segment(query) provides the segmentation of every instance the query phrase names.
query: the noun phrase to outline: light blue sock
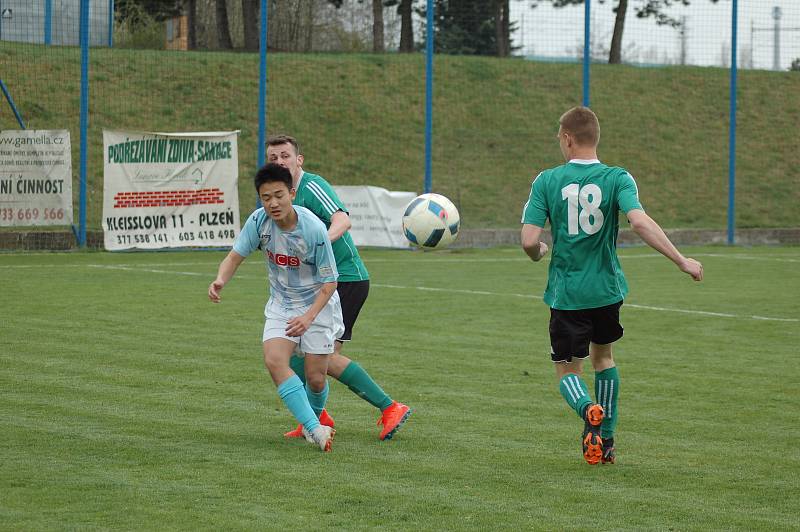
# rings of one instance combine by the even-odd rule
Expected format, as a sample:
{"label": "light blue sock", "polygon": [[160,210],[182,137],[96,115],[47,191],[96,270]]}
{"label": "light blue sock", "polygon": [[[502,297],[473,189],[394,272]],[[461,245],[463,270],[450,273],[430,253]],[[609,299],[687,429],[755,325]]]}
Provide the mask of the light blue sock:
{"label": "light blue sock", "polygon": [[309,403],[302,381],[296,374],[281,383],[278,387],[278,392],[280,397],[288,409],[301,424],[310,432],[320,425],[318,419]]}
{"label": "light blue sock", "polygon": [[582,418],[585,410],[592,402],[586,385],[578,375],[573,373],[568,373],[560,380],[559,385],[560,393],[572,409],[576,412],[578,416]]}
{"label": "light blue sock", "polygon": [[306,383],[306,392],[308,399],[310,405],[318,419],[325,406],[329,392],[329,388],[327,379],[323,390],[319,392],[312,391]]}

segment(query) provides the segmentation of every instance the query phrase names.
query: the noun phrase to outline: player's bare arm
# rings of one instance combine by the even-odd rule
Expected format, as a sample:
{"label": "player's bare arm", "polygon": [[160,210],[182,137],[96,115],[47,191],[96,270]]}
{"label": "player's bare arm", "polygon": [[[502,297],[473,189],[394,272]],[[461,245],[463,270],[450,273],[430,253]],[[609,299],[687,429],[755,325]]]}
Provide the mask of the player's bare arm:
{"label": "player's bare arm", "polygon": [[328,230],[328,236],[332,243],[340,238],[344,233],[350,229],[352,225],[349,216],[346,212],[340,210],[331,215],[331,224]]}
{"label": "player's bare arm", "polygon": [[521,243],[524,251],[533,261],[538,262],[548,251],[548,245],[540,240],[540,239],[543,228],[530,224],[523,224],[521,232]]}
{"label": "player's bare arm", "polygon": [[293,337],[300,336],[306,332],[318,314],[325,306],[330,298],[336,290],[337,282],[332,282],[321,284],[320,290],[311,306],[307,312],[299,316],[290,319],[287,323],[286,332],[287,336]]}
{"label": "player's bare arm", "polygon": [[696,281],[701,281],[703,277],[703,268],[701,263],[691,258],[684,257],[672,243],[658,224],[642,210],[635,209],[628,212],[627,216],[633,231],[637,233],[645,243],[665,256],[675,263],[681,271],[688,274]]}
{"label": "player's bare arm", "polygon": [[220,264],[216,279],[209,285],[208,292],[209,299],[214,303],[218,303],[222,300],[220,293],[222,289],[233,276],[238,268],[245,258],[234,251],[230,251]]}

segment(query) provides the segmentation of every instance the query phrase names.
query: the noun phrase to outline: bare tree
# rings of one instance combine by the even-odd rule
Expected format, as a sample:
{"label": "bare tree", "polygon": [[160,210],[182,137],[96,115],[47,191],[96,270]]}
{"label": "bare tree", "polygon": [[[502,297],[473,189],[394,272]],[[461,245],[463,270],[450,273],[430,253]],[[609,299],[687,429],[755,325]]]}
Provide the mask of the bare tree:
{"label": "bare tree", "polygon": [[246,50],[251,51],[259,51],[259,8],[260,0],[241,0],[242,8],[244,32],[244,45]]}
{"label": "bare tree", "polygon": [[400,53],[410,53],[414,51],[413,15],[412,5],[414,0],[400,0],[398,7],[398,11],[401,17],[401,35],[399,49]]}
{"label": "bare tree", "polygon": [[[677,29],[681,24],[680,20],[669,15],[667,10],[673,5],[689,6],[692,0],[635,0],[634,7],[635,14],[639,18],[646,18],[653,17],[658,25],[669,25]],[[613,10],[616,14],[615,23],[609,55],[609,63],[620,63],[622,52],[622,37],[624,29],[625,16],[630,0],[618,0]],[[561,7],[572,5],[583,4],[585,0],[529,0],[532,8],[542,3],[551,2],[554,7]],[[714,4],[720,0],[708,0]]]}
{"label": "bare tree", "polygon": [[197,49],[197,4],[196,0],[187,0],[186,4],[187,14],[188,36],[187,35],[188,47],[191,51]]}
{"label": "bare tree", "polygon": [[385,0],[383,4],[388,7],[397,5],[397,12],[400,16],[401,21],[399,49],[399,53],[410,53],[414,51],[414,33],[413,28],[414,0]]}
{"label": "bare tree", "polygon": [[385,51],[384,38],[383,0],[372,0],[373,23],[372,27],[373,41],[373,52],[377,53],[381,53]]}
{"label": "bare tree", "polygon": [[222,49],[232,49],[233,47],[230,33],[227,9],[226,0],[216,0],[216,11],[217,27],[219,46]]}
{"label": "bare tree", "polygon": [[510,56],[510,25],[509,0],[494,0],[495,31],[497,47],[497,57],[506,57]]}
{"label": "bare tree", "polygon": [[305,26],[307,28],[304,48],[304,52],[311,52],[313,44],[313,34],[315,9],[314,0],[308,2],[306,15]]}
{"label": "bare tree", "polygon": [[628,0],[619,0],[616,10],[616,15],[609,56],[609,64],[621,64],[621,49],[623,32],[624,32],[625,17],[628,5]]}
{"label": "bare tree", "polygon": [[[395,5],[391,0],[371,0],[372,10],[372,40],[373,44],[372,48],[374,53],[381,53],[385,51],[384,32],[384,23],[383,10],[384,4],[389,5]],[[337,9],[341,8],[343,4],[343,0],[326,0]],[[358,0],[359,5],[365,0]]]}

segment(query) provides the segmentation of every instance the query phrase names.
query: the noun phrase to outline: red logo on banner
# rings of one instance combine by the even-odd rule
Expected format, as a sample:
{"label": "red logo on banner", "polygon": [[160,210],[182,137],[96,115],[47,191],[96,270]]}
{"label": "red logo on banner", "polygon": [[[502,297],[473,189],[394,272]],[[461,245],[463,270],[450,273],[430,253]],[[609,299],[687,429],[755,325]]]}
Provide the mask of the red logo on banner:
{"label": "red logo on banner", "polygon": [[189,190],[154,191],[132,192],[120,192],[114,195],[114,208],[168,207],[210,204],[224,204],[223,193],[219,188],[209,188],[211,189]]}

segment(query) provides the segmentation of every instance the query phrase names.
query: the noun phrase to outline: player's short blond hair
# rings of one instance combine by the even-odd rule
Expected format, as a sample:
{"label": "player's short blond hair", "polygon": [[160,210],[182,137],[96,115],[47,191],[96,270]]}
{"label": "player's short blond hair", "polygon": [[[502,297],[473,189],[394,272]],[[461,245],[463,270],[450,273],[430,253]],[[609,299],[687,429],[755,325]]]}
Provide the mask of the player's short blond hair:
{"label": "player's short blond hair", "polygon": [[268,137],[266,142],[267,146],[276,146],[284,144],[288,144],[292,145],[295,150],[296,156],[301,154],[299,143],[294,137],[284,134],[277,134]]}
{"label": "player's short blond hair", "polygon": [[568,133],[574,138],[578,145],[585,146],[597,146],[600,138],[600,128],[598,119],[594,112],[587,107],[579,106],[570,109],[560,117],[559,122],[562,130]]}

